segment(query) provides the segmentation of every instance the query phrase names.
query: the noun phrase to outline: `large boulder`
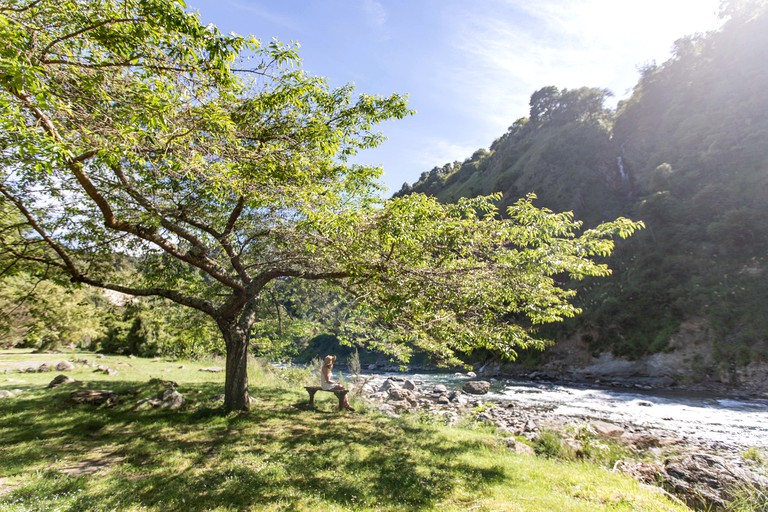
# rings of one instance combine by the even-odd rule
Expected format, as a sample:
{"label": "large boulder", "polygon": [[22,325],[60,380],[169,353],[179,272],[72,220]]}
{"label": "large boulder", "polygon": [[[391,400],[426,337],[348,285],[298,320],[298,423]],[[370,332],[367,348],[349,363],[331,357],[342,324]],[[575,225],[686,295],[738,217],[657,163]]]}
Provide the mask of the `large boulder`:
{"label": "large boulder", "polygon": [[692,508],[705,510],[716,509],[724,509],[733,498],[733,493],[744,487],[756,489],[764,494],[768,492],[768,479],[762,477],[735,466],[720,457],[706,453],[691,453],[667,459],[664,463],[664,467],[660,474],[662,486],[671,493],[682,499]]}
{"label": "large boulder", "polygon": [[463,385],[462,389],[467,393],[471,394],[480,395],[488,393],[490,389],[490,382],[486,381],[468,381]]}

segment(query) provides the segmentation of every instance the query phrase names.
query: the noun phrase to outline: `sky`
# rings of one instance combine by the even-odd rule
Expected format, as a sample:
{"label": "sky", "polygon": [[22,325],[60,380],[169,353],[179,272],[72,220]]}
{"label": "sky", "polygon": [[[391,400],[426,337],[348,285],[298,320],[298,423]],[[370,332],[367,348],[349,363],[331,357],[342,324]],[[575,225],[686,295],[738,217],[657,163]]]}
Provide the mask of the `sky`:
{"label": "sky", "polygon": [[584,86],[606,88],[614,93],[610,106],[628,97],[639,76],[638,68],[669,59],[674,41],[684,36],[716,29],[723,23],[717,16],[720,0],[192,0],[187,0],[187,8],[199,11],[203,23],[213,23],[224,33],[253,34],[263,41],[298,42],[305,71],[326,78],[333,87],[354,82],[357,92],[383,95],[406,94],[416,114],[405,119],[385,122],[380,127],[387,139],[380,147],[359,153],[354,162],[384,167],[383,184],[394,193],[406,182],[415,183],[421,173],[454,161],[463,161],[479,148],[487,148],[518,118],[528,116],[530,94],[548,85],[571,89]]}

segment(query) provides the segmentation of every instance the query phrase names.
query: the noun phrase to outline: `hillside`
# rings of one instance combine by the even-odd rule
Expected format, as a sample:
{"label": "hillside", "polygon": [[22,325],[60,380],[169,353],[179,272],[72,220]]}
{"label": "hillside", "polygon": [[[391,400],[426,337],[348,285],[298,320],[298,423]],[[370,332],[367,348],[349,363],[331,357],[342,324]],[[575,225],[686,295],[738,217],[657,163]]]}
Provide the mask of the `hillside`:
{"label": "hillside", "polygon": [[768,361],[768,282],[765,278],[768,238],[768,142],[768,11],[755,8],[732,12],[720,31],[678,39],[671,59],[660,65],[645,66],[630,98],[613,110],[604,107],[609,91],[590,88],[567,90],[549,86],[533,93],[529,118],[519,119],[486,150],[477,150],[469,159],[425,172],[413,186],[406,186],[397,194],[427,193],[449,202],[461,197],[503,192],[503,207],[530,191],[538,195],[537,205],[560,211],[572,210],[589,227],[622,214],[645,222],[648,229],[620,245],[610,263],[615,273],[609,280],[580,284],[581,317],[547,333],[556,339],[574,341],[591,355],[607,352],[633,361],[693,344],[702,348],[680,362],[691,378],[736,383],[747,364]]}

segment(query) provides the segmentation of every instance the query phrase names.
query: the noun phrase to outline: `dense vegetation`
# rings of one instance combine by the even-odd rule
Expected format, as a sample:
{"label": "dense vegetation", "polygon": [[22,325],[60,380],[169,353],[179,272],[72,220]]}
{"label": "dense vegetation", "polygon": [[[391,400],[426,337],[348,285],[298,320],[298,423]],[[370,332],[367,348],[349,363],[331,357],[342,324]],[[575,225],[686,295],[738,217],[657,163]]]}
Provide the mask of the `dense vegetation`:
{"label": "dense vegetation", "polygon": [[768,47],[768,13],[763,2],[727,2],[724,7],[727,20],[720,31],[679,39],[669,62],[645,67],[631,97],[613,110],[605,108],[606,90],[585,88],[570,90],[545,87],[532,94],[530,117],[518,120],[487,150],[477,150],[471,158],[425,172],[413,186],[404,185],[399,195],[417,192],[432,194],[445,201],[498,191],[504,192],[506,202],[534,190],[539,197],[538,204],[560,211],[571,210],[590,225],[620,214],[643,220],[648,228],[618,249],[610,263],[617,270],[612,277],[599,283],[587,282],[581,290],[585,314],[552,335],[561,336],[579,331],[586,334],[594,351],[609,350],[632,358],[663,350],[684,321],[705,321],[711,334],[715,359],[725,369],[768,358],[768,282],[765,278],[768,243],[768,119],[768,69],[765,52]]}

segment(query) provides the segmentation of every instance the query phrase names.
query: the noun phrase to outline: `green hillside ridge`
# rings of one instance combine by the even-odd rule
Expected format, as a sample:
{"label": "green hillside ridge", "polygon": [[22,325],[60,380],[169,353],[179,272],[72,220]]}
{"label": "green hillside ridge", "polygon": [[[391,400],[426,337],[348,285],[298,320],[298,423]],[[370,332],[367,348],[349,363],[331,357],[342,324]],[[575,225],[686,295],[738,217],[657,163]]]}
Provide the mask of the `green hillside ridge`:
{"label": "green hillside ridge", "polygon": [[722,371],[768,359],[768,282],[765,278],[768,213],[768,68],[768,14],[764,7],[733,12],[719,31],[682,38],[675,43],[673,58],[662,64],[645,66],[630,98],[613,110],[604,107],[608,90],[587,88],[569,90],[548,86],[532,94],[530,116],[516,121],[488,150],[477,150],[470,158],[425,172],[413,186],[405,184],[398,194],[426,193],[448,202],[463,197],[503,192],[502,209],[530,191],[538,195],[537,205],[560,211],[571,211],[589,227],[620,214],[644,221],[648,228],[619,247],[609,263],[615,274],[607,280],[579,284],[583,315],[549,332],[557,340],[577,332],[590,332],[585,338],[594,354],[603,351],[634,358],[665,350],[671,337],[685,320],[704,320],[711,334],[712,352]]}

